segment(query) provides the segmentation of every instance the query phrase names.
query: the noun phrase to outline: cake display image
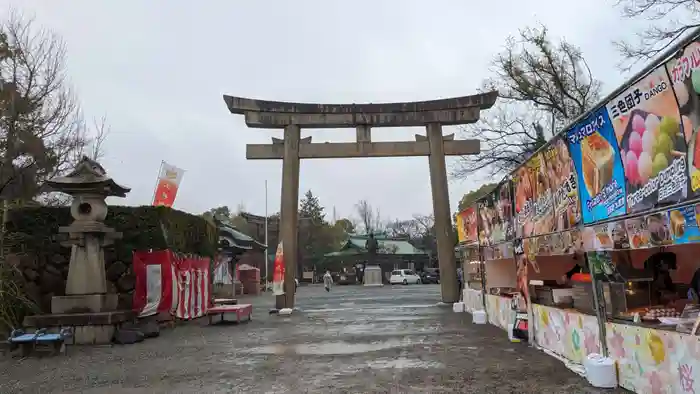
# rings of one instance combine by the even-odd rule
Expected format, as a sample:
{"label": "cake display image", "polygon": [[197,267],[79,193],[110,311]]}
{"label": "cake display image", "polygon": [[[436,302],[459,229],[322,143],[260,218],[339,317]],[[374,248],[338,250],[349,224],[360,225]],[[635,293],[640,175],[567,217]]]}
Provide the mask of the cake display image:
{"label": "cake display image", "polygon": [[652,214],[645,217],[646,223],[649,231],[651,244],[654,246],[660,246],[672,244],[671,234],[669,228],[669,218],[667,212]]}
{"label": "cake display image", "polygon": [[614,151],[611,144],[597,131],[587,137],[585,137],[581,143],[582,167],[582,173],[585,185],[589,195],[593,197],[600,193],[605,186],[612,180],[614,161]]}
{"label": "cake display image", "polygon": [[625,220],[625,226],[629,240],[631,249],[639,249],[652,247],[650,239],[651,237],[645,218],[638,217]]}
{"label": "cake display image", "polygon": [[589,224],[621,215],[626,214],[626,193],[624,173],[621,160],[614,128],[606,107],[601,107],[587,116],[568,130],[566,135],[569,154],[574,164],[577,181],[577,190],[583,224]]}
{"label": "cake display image", "polygon": [[671,210],[668,215],[672,235],[674,244],[694,243],[700,241],[700,229],[698,228],[698,224],[696,212],[697,206],[691,206],[686,206]]}

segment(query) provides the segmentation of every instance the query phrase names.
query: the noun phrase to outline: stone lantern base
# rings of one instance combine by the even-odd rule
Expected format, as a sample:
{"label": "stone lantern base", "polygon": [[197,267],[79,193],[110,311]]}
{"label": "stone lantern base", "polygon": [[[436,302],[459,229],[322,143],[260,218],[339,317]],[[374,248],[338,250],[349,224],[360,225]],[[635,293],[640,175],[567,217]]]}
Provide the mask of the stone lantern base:
{"label": "stone lantern base", "polygon": [[88,295],[78,295],[56,296],[52,297],[51,308],[51,314],[82,313],[97,313],[117,310],[118,298],[118,294],[92,294]]}
{"label": "stone lantern base", "polygon": [[73,337],[67,339],[67,344],[84,345],[98,345],[111,343],[115,332],[122,324],[135,320],[135,312],[131,311],[112,311],[110,312],[82,313],[52,314],[29,316],[24,318],[24,326],[30,328],[47,328],[48,332],[58,333],[61,328],[68,327],[72,329]]}

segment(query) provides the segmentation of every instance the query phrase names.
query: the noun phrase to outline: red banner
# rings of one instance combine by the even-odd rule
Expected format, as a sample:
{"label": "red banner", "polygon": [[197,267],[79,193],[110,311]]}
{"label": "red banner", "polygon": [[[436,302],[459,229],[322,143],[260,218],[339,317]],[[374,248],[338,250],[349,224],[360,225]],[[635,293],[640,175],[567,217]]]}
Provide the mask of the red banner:
{"label": "red banner", "polygon": [[194,319],[205,315],[211,305],[210,272],[210,261],[206,258],[180,258],[174,255],[170,250],[149,252],[139,251],[133,253],[133,266],[136,282],[133,298],[133,309],[141,316],[149,316],[158,313],[168,312],[182,319]]}
{"label": "red banner", "polygon": [[185,171],[179,168],[165,162],[162,162],[154,195],[153,205],[156,206],[164,205],[162,206],[172,207],[174,203],[180,183]]}
{"label": "red banner", "polygon": [[155,193],[153,204],[155,206],[163,206],[172,207],[174,203],[178,188],[174,183],[164,179],[158,181]]}
{"label": "red banner", "polygon": [[132,262],[132,267],[135,277],[135,287],[133,295],[133,309],[137,312],[140,317],[153,315],[157,313],[172,312],[176,293],[174,292],[173,279],[175,276],[175,268],[172,262],[174,259],[170,250],[152,252],[134,251]]}
{"label": "red banner", "polygon": [[192,319],[204,316],[211,305],[209,269],[210,269],[209,259],[203,258],[186,258],[177,260],[177,269],[178,301],[175,316],[182,319]]}
{"label": "red banner", "polygon": [[285,268],[283,250],[283,244],[280,240],[276,253],[273,268],[273,295],[280,295],[284,294],[284,288]]}

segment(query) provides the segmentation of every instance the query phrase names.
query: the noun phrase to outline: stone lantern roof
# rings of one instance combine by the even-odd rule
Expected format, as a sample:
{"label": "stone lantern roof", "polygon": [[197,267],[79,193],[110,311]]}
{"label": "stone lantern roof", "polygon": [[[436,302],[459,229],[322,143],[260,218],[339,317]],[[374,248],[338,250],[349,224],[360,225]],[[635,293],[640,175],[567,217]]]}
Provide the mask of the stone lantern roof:
{"label": "stone lantern roof", "polygon": [[124,197],[131,189],[120,185],[107,175],[105,170],[100,164],[84,155],[81,160],[71,172],[65,176],[60,177],[56,177],[47,181],[47,183],[52,189],[72,195],[86,193],[95,193],[106,196],[111,196]]}

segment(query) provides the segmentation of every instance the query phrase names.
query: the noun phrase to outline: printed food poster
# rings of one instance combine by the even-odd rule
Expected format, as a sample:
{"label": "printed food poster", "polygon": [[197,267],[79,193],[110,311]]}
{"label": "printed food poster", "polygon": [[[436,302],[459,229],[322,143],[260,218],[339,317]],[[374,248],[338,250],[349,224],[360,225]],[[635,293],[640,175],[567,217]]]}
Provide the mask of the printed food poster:
{"label": "printed food poster", "polygon": [[527,163],[517,169],[513,177],[514,197],[515,210],[514,211],[514,225],[517,238],[529,237],[534,234],[534,223],[532,220],[534,201],[534,183],[531,172],[528,168]]}
{"label": "printed food poster", "polygon": [[668,215],[669,217],[669,222],[674,244],[680,244],[691,243],[700,241],[700,229],[698,229],[698,225],[696,213],[696,206],[687,206],[670,210]]}
{"label": "printed food poster", "polygon": [[669,217],[667,212],[662,212],[644,216],[649,233],[651,246],[660,246],[669,245],[673,242],[671,237]]}
{"label": "printed food poster", "polygon": [[626,249],[630,248],[630,244],[624,220],[611,222],[600,224],[585,228],[583,231],[584,235],[585,251],[596,251],[607,250]]}
{"label": "printed food poster", "polygon": [[625,222],[625,226],[627,231],[627,235],[630,242],[630,247],[633,249],[640,249],[652,247],[651,238],[645,218],[641,217],[626,219]]}
{"label": "printed food poster", "polygon": [[510,181],[506,181],[498,186],[495,190],[496,215],[496,226],[499,227],[493,234],[493,239],[494,243],[500,243],[506,240],[510,240],[514,239],[515,235],[513,224],[513,213],[512,190],[512,185]]}
{"label": "printed food poster", "polygon": [[567,132],[567,141],[578,179],[578,191],[582,212],[583,223],[587,224],[625,214],[625,186],[624,173],[615,135],[607,110],[603,107],[593,112]]}
{"label": "printed food poster", "polygon": [[678,107],[665,66],[661,66],[611,101],[607,105],[618,142],[625,172],[628,212],[642,212],[660,205],[679,202],[687,197],[688,185],[688,178],[686,166],[686,145]]}
{"label": "printed food poster", "polygon": [[521,203],[520,208],[519,225],[523,226],[523,237],[550,233],[554,231],[553,202],[551,189],[543,154],[538,153],[533,156],[518,170],[517,177],[519,180],[518,185],[519,189],[516,190],[516,211],[520,198]]}
{"label": "printed food poster", "polygon": [[689,194],[694,197],[700,194],[700,140],[700,97],[700,42],[693,42],[680,51],[670,60],[666,64],[667,69],[679,109],[682,128],[687,148],[686,164],[690,180]]}
{"label": "printed food poster", "polygon": [[462,211],[457,215],[456,222],[457,220],[458,239],[460,243],[472,243],[477,241],[477,224],[476,209],[473,207],[469,207]]}
{"label": "printed food poster", "polygon": [[556,137],[544,151],[547,177],[550,181],[553,198],[553,206],[555,222],[555,231],[563,231],[574,227],[580,223],[581,219],[581,215],[576,178],[576,173],[573,162],[569,153],[568,147],[565,139],[561,137]]}
{"label": "printed food poster", "polygon": [[496,224],[497,218],[494,199],[494,194],[490,193],[477,202],[477,214],[479,235],[478,237],[480,245],[486,246],[494,244],[494,232],[501,230]]}

